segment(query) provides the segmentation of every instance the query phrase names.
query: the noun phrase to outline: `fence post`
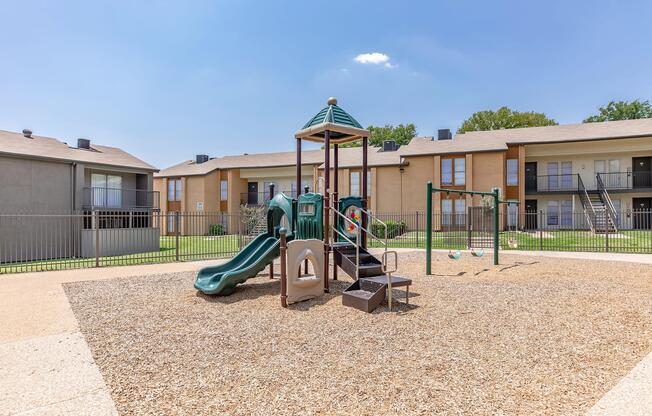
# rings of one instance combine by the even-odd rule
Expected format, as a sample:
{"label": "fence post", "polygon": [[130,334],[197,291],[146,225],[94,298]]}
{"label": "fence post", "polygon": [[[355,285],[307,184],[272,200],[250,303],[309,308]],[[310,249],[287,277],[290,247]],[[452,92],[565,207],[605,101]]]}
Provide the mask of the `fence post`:
{"label": "fence post", "polygon": [[416,246],[418,249],[419,241],[419,212],[417,211],[415,211],[416,216],[415,214],[416,221],[415,219],[416,225],[415,224],[416,231]]}
{"label": "fence post", "polygon": [[543,251],[543,227],[538,224],[543,224],[544,219],[543,216],[543,210],[539,210],[539,218],[537,218],[537,227],[539,235],[539,247],[540,251]]}
{"label": "fence post", "polygon": [[605,252],[609,252],[609,231],[610,229],[608,221],[607,210],[607,209],[606,205],[603,213],[604,219],[605,240]]}
{"label": "fence post", "polygon": [[179,233],[180,229],[179,222],[180,214],[179,216],[179,211],[175,211],[175,259],[178,263],[179,259]]}
{"label": "fence post", "polygon": [[426,216],[426,274],[431,276],[431,260],[432,238],[432,183],[428,181],[427,185]]}
{"label": "fence post", "polygon": [[100,245],[99,228],[100,230],[99,223],[99,211],[95,211],[94,213],[95,221],[95,255],[95,267],[99,267],[100,263],[99,257],[100,255],[100,250],[99,243]]}

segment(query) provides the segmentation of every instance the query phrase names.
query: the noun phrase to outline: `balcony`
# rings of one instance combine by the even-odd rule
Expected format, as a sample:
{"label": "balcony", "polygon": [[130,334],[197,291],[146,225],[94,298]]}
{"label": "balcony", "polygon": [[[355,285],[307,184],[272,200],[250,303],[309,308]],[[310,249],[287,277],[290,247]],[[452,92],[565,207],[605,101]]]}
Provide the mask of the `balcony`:
{"label": "balcony", "polygon": [[158,191],[153,191],[138,189],[104,188],[105,187],[83,187],[83,199],[82,203],[83,209],[89,209],[94,210],[98,209],[115,210],[133,209],[156,210],[160,209],[160,197]]}
{"label": "balcony", "polygon": [[643,190],[652,190],[652,172],[646,171],[638,171],[634,172],[623,172],[601,173],[597,174],[603,182],[605,189],[612,191],[625,191],[634,190],[638,191]]}
{"label": "balcony", "polygon": [[526,194],[547,193],[562,193],[577,192],[579,188],[579,174],[562,174],[560,175],[548,175],[526,176],[525,185],[526,183],[525,190]]}

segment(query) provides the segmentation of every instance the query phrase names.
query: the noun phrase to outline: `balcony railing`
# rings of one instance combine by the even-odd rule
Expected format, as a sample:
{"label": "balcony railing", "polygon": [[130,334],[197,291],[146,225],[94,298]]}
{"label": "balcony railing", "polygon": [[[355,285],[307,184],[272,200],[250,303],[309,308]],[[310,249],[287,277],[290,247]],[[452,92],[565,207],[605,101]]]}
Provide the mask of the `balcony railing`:
{"label": "balcony railing", "polygon": [[579,174],[562,174],[560,175],[542,175],[526,177],[526,192],[530,193],[533,192],[577,192],[579,188],[578,182]]}
{"label": "balcony railing", "polygon": [[159,192],[147,190],[97,187],[83,187],[83,208],[88,209],[160,209],[160,199]]}
{"label": "balcony railing", "polygon": [[607,190],[625,190],[643,188],[652,188],[652,172],[646,171],[641,172],[622,172],[598,173],[597,175],[601,180]]}

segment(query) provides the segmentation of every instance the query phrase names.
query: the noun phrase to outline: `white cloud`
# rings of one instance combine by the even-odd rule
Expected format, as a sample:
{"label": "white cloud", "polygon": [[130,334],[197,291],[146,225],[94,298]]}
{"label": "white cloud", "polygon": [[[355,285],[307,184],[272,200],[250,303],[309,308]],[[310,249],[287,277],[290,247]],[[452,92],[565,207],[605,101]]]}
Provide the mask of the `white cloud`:
{"label": "white cloud", "polygon": [[391,69],[396,67],[397,65],[392,64],[388,55],[378,52],[371,53],[365,53],[357,55],[354,59],[355,62],[362,64],[370,64],[374,65],[383,64],[384,67]]}

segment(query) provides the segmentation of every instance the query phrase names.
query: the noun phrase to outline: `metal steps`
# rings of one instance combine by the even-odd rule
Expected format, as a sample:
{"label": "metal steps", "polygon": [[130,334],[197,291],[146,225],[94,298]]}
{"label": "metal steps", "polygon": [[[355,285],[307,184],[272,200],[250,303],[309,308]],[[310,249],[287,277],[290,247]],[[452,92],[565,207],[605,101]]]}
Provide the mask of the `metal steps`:
{"label": "metal steps", "polygon": [[345,271],[348,275],[354,279],[377,276],[384,275],[383,269],[381,261],[369,253],[362,247],[359,248],[359,264],[356,264],[356,247],[352,245],[338,244],[333,247],[335,264]]}

